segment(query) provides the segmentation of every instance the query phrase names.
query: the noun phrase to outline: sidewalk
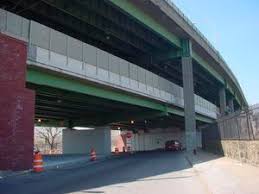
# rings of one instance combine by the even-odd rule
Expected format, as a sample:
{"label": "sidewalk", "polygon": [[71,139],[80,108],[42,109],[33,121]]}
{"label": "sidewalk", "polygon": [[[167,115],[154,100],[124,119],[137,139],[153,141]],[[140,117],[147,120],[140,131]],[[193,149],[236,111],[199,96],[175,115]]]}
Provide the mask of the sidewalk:
{"label": "sidewalk", "polygon": [[199,151],[195,157],[193,154],[187,155],[188,161],[192,164],[195,171],[197,175],[203,183],[207,186],[209,191],[213,194],[259,194],[259,168],[246,164],[242,164],[238,161],[208,153],[207,152]]}
{"label": "sidewalk", "polygon": [[[71,167],[77,165],[89,165],[91,164],[100,162],[111,157],[112,157],[112,155],[108,156],[101,155],[97,155],[97,160],[95,161],[90,161],[90,157],[88,155],[78,154],[74,155],[74,154],[65,155],[60,154],[56,155],[43,155],[43,164],[44,170],[50,170],[67,167]],[[16,176],[31,172],[32,171],[31,169],[29,170],[13,172],[15,171],[0,171],[0,179],[5,178],[5,177]]]}

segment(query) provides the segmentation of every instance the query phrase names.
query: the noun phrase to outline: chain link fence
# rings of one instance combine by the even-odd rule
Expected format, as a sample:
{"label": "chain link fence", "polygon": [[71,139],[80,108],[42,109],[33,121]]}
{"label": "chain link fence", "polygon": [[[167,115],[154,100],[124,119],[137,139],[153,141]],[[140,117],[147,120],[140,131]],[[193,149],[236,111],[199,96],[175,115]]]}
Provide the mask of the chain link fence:
{"label": "chain link fence", "polygon": [[221,118],[215,123],[211,125],[204,127],[204,129],[209,129],[207,130],[203,130],[206,134],[206,138],[209,139],[233,140],[259,140],[259,105],[255,105],[257,106],[253,106],[248,109],[244,111],[236,112],[232,114],[225,116]]}

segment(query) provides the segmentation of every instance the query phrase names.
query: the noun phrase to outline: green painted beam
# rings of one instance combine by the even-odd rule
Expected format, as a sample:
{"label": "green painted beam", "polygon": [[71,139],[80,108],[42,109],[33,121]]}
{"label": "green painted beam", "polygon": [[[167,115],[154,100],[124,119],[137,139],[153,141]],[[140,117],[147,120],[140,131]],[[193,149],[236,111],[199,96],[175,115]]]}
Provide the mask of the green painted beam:
{"label": "green painted beam", "polygon": [[71,79],[56,75],[36,69],[29,68],[27,71],[27,82],[36,84],[41,85],[48,86],[56,88],[89,95],[107,99],[125,103],[139,106],[149,108],[154,110],[165,111],[165,105],[159,103],[153,100],[132,95],[130,95],[125,92],[115,91],[106,89],[92,85],[84,83],[82,81]]}
{"label": "green painted beam", "polygon": [[183,116],[184,118],[184,111],[183,110],[178,108],[174,108],[167,106],[166,108],[166,112],[180,116]]}
{"label": "green painted beam", "polygon": [[226,88],[233,96],[237,101],[240,106],[242,103],[242,102],[239,96],[235,94],[237,93],[235,91],[230,84],[226,83]]}
{"label": "green painted beam", "polygon": [[224,78],[218,73],[204,60],[200,57],[197,53],[193,52],[193,59],[195,60],[204,68],[214,77],[220,82],[224,85],[225,85],[226,89],[234,96],[235,96],[235,97],[239,104],[241,104],[241,101],[239,97],[235,95],[235,91],[231,85],[227,83],[226,82]]}
{"label": "green painted beam", "polygon": [[[98,97],[116,101],[128,104],[135,105],[147,108],[154,110],[160,111],[161,114],[165,114],[169,113],[181,116],[184,116],[184,111],[180,108],[174,108],[159,102],[150,99],[144,98],[137,96],[128,94],[128,93],[117,91],[107,89],[88,84],[81,81],[67,78],[48,72],[43,71],[39,69],[31,68],[27,68],[27,82],[39,85],[47,86],[65,90],[79,93]],[[195,119],[206,122],[209,121],[206,116],[198,115]]]}
{"label": "green painted beam", "polygon": [[226,83],[226,81],[223,76],[222,76],[215,70],[202,58],[196,53],[193,50],[193,59],[195,60],[204,68],[214,77],[220,82],[224,85],[225,85],[226,89],[234,96],[235,96],[235,97],[239,104],[241,104],[242,101],[239,96],[235,95],[235,91],[232,86],[228,83]]}
{"label": "green painted beam", "polygon": [[198,53],[193,52],[193,59],[195,60],[205,69],[212,75],[220,82],[223,84],[225,84],[225,81],[223,77],[215,70],[202,58],[197,54]]}
{"label": "green painted beam", "polygon": [[131,1],[127,0],[108,0],[118,7],[124,11],[129,14],[140,22],[145,25],[152,30],[157,33],[158,33],[175,45],[176,47],[180,48],[181,46],[181,42],[179,38],[167,29],[157,21],[144,12],[133,4]]}
{"label": "green painted beam", "polygon": [[212,119],[202,115],[197,114],[199,115],[196,114],[196,120],[201,121],[207,123],[211,123],[215,122],[216,119]]}
{"label": "green painted beam", "polygon": [[226,84],[226,89],[228,89],[230,93],[234,96],[235,96],[235,93],[233,88],[227,83]]}

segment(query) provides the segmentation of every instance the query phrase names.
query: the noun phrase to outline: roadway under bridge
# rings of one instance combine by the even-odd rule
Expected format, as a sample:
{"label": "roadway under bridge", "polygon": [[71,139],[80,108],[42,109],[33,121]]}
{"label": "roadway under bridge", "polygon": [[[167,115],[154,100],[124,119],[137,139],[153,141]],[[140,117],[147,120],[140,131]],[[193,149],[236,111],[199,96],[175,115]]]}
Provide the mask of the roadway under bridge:
{"label": "roadway under bridge", "polygon": [[[136,134],[159,130],[161,133],[170,129],[177,131],[185,145],[187,151],[191,151],[199,145],[196,132],[202,125],[213,122],[220,116],[246,107],[247,103],[237,80],[220,55],[181,12],[172,4],[164,0],[159,2],[154,0],[145,1],[129,0],[90,0],[86,1],[76,0],[43,0],[39,1],[27,0],[20,1],[12,0],[3,0],[0,5],[0,88],[2,92],[0,100],[0,125],[1,129],[0,144],[0,169],[5,170],[19,170],[31,168],[33,152],[33,129],[35,125],[64,127],[68,130],[66,138],[66,145],[71,144],[73,135],[73,143],[78,140],[72,133],[77,133],[78,138],[83,137],[81,133],[87,133],[72,130],[77,126],[98,128],[93,142],[105,153],[110,154],[111,138],[111,130],[130,131]],[[78,145],[73,148],[73,152],[80,152],[76,149],[83,146],[93,138],[91,134],[84,137]],[[171,140],[176,137],[169,132]]]}

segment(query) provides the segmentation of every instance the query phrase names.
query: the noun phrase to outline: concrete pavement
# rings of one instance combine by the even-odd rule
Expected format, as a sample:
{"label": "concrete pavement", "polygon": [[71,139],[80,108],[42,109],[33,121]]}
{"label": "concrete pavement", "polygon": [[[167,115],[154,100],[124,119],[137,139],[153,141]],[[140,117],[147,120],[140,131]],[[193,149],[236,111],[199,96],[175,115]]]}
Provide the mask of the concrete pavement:
{"label": "concrete pavement", "polygon": [[[218,193],[222,194],[224,189],[228,189],[226,193],[231,194],[237,192],[232,192],[232,187],[219,189],[214,184],[231,183],[233,177],[230,172],[226,173],[222,171],[221,167],[217,162],[226,158],[218,158],[213,155],[206,157],[200,154],[195,158],[188,159],[195,165],[193,169],[186,157],[186,153],[156,152],[147,152],[123,157],[115,158],[88,166],[84,165],[47,171],[41,174],[28,174],[4,179],[0,180],[0,194],[43,194],[53,193],[57,194],[66,193],[96,193],[117,194],[115,193],[126,194],[138,193],[141,194],[173,193],[190,194],[210,194]],[[245,178],[249,181],[258,178],[254,172],[249,171]],[[237,168],[243,168],[243,166],[236,165]],[[259,172],[257,167],[253,170]],[[256,194],[256,189],[255,192],[246,192]],[[216,168],[217,173],[213,174]],[[241,184],[240,187],[244,191],[243,187]],[[236,176],[242,175],[237,173]],[[215,174],[218,178],[213,177]],[[209,165],[211,164],[213,168]]]}
{"label": "concrete pavement", "polygon": [[226,157],[219,157],[215,155],[204,152],[200,152],[196,157],[192,155],[188,157],[192,164],[195,171],[201,180],[206,183],[211,193],[216,194],[259,194],[259,168],[248,164],[242,163],[236,160],[231,159]]}

